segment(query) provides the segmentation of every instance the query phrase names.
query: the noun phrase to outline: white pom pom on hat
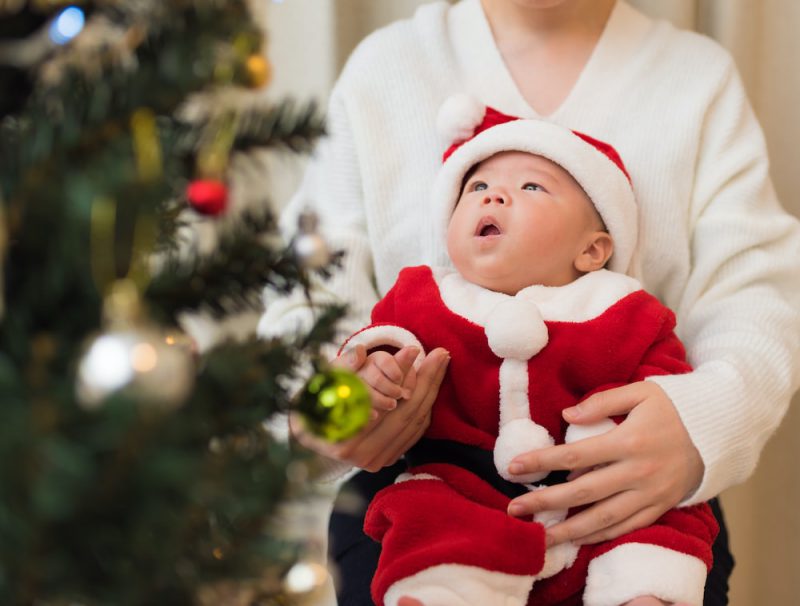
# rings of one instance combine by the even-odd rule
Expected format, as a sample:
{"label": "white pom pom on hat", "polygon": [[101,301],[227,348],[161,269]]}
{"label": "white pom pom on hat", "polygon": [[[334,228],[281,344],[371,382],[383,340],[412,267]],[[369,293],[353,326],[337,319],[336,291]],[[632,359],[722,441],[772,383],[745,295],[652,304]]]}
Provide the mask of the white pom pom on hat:
{"label": "white pom pom on hat", "polygon": [[475,98],[465,93],[451,95],[442,105],[438,113],[436,125],[437,131],[441,138],[449,144],[467,140],[473,136],[475,128],[479,126],[485,117],[486,106]]}
{"label": "white pom pom on hat", "polygon": [[598,211],[614,241],[614,252],[609,262],[609,269],[623,274],[635,270],[634,254],[638,235],[638,211],[629,176],[619,155],[611,145],[584,134],[543,119],[522,119],[501,113],[463,93],[447,98],[440,110],[437,125],[448,147],[443,155],[443,163],[433,187],[432,196],[435,216],[434,227],[444,238],[450,217],[460,194],[463,176],[476,164],[502,151],[522,151],[544,157],[565,169],[582,187]]}

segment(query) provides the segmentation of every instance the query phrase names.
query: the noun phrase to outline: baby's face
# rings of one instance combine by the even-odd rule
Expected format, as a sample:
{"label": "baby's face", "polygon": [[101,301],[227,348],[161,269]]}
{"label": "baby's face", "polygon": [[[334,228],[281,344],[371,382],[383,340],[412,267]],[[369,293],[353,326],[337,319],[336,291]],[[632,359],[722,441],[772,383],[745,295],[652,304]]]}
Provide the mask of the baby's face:
{"label": "baby's face", "polygon": [[448,252],[455,266],[466,279],[488,289],[513,295],[523,288],[535,284],[554,286],[565,285],[580,276],[573,263],[593,233],[602,229],[602,223],[587,195],[570,174],[558,165],[542,157],[524,152],[511,151],[497,154],[481,162],[465,185],[449,223],[447,235]]}

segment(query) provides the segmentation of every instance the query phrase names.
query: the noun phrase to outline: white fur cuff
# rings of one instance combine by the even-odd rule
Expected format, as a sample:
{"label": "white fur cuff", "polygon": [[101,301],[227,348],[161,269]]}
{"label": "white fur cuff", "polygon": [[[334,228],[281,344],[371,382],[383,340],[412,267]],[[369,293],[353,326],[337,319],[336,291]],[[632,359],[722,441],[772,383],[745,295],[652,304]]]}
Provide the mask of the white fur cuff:
{"label": "white fur cuff", "polygon": [[668,602],[685,602],[695,606],[702,606],[704,586],[708,569],[700,559],[659,546],[639,543],[627,543],[619,546],[593,560],[589,565],[586,588],[583,598],[585,606],[617,606],[639,596],[653,596]]}
{"label": "white fur cuff", "polygon": [[444,564],[423,570],[416,574],[394,583],[387,591],[384,597],[384,606],[395,606],[400,597],[409,596],[422,601],[425,606],[524,606],[528,600],[528,596],[533,584],[533,577],[512,575],[486,570],[478,567],[454,564]]}
{"label": "white fur cuff", "polygon": [[368,350],[380,346],[389,346],[399,348],[407,346],[416,346],[420,350],[414,362],[414,367],[418,368],[425,356],[425,350],[413,333],[399,326],[385,325],[380,325],[367,328],[353,335],[347,342],[343,348],[343,353],[353,348],[358,345],[364,345]]}

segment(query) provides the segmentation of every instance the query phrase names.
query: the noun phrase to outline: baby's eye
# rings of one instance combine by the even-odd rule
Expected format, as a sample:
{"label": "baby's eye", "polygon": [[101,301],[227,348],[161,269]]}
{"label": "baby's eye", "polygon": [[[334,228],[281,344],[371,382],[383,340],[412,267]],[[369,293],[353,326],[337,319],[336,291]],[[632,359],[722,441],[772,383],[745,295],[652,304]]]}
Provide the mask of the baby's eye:
{"label": "baby's eye", "polygon": [[484,182],[480,181],[477,181],[473,183],[472,191],[483,191],[487,189],[488,185]]}
{"label": "baby's eye", "polygon": [[527,183],[523,185],[522,189],[526,191],[538,191],[543,190],[542,186],[539,185],[535,183]]}

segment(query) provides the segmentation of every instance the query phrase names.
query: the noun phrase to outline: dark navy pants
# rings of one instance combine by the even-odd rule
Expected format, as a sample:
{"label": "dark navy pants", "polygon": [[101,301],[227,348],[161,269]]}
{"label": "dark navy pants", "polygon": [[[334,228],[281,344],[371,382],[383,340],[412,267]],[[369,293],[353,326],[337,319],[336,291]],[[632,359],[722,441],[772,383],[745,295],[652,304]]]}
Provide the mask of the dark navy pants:
{"label": "dark navy pants", "polygon": [[[374,606],[370,596],[370,583],[375,571],[380,553],[380,545],[364,534],[363,525],[366,506],[380,489],[392,483],[398,474],[405,470],[406,465],[402,461],[377,473],[359,472],[341,488],[349,493],[346,508],[335,507],[330,520],[329,532],[331,563],[338,569],[336,588],[338,606]],[[714,563],[706,584],[704,606],[724,606],[728,604],[728,582],[734,566],[734,560],[729,550],[728,535],[723,516],[717,498],[709,503],[719,523],[720,532],[713,546]],[[358,496],[364,507],[356,512],[352,508],[354,494]]]}

